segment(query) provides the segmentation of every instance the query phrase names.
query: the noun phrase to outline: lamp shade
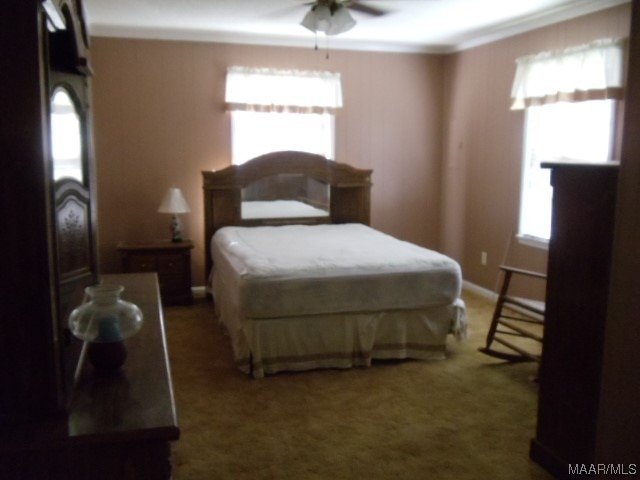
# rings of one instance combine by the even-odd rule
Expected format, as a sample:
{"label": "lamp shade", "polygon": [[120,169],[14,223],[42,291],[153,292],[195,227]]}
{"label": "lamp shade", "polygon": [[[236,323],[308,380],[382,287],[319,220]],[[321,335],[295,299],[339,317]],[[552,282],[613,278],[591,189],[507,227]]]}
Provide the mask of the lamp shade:
{"label": "lamp shade", "polygon": [[190,212],[190,209],[179,188],[169,188],[165,194],[158,209],[158,213],[181,214]]}

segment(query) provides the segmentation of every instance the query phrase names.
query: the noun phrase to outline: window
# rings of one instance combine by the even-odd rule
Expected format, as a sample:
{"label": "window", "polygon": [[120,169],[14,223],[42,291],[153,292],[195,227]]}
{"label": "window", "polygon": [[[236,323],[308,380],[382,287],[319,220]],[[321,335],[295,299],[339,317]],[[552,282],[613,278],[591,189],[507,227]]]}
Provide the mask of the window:
{"label": "window", "polygon": [[231,67],[227,73],[226,100],[232,119],[232,160],[235,165],[265,153],[281,150],[297,150],[320,154],[328,158],[334,158],[334,111],[342,106],[341,82],[339,74],[327,72],[293,71]]}
{"label": "window", "polygon": [[550,238],[552,189],[550,183],[550,170],[539,167],[542,162],[551,161],[607,162],[611,157],[614,116],[614,100],[597,100],[577,103],[557,103],[527,108],[526,115],[524,160],[523,165],[519,233],[520,237],[546,242]]}
{"label": "window", "polygon": [[289,150],[296,150],[319,154],[329,158],[334,158],[334,117],[330,114],[314,114],[265,112],[233,111],[232,116],[232,160],[234,164],[240,164],[257,156],[274,151]]}
{"label": "window", "polygon": [[551,214],[552,188],[550,184],[550,170],[539,167],[542,162],[555,161],[606,162],[611,158],[615,110],[615,100],[623,98],[623,40],[602,39],[589,44],[554,52],[546,52],[517,59],[517,69],[512,92],[512,109],[526,109],[519,229],[519,237],[536,245],[547,244],[551,233]]}

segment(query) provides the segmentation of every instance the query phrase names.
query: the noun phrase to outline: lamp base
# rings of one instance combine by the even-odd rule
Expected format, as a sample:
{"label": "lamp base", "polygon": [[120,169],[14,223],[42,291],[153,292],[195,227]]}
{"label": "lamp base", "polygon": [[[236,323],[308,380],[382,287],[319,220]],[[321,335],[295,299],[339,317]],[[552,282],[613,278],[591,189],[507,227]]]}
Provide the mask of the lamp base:
{"label": "lamp base", "polygon": [[111,375],[119,372],[127,357],[127,350],[123,341],[117,341],[115,342],[91,343],[88,346],[88,356],[89,360],[94,367],[97,373],[104,375]]}
{"label": "lamp base", "polygon": [[182,223],[180,219],[177,214],[172,215],[172,220],[170,228],[172,235],[172,242],[182,242]]}

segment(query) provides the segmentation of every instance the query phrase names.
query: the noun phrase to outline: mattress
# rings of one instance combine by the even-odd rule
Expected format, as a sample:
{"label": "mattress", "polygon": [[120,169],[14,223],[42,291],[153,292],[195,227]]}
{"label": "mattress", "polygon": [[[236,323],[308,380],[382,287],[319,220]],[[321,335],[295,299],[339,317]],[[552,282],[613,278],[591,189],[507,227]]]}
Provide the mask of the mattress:
{"label": "mattress", "polygon": [[442,254],[395,238],[361,224],[344,224],[340,225],[297,225],[253,227],[225,227],[216,232],[212,240],[212,253],[218,281],[225,283],[236,297],[233,301],[240,309],[243,318],[262,319],[338,313],[412,309],[452,305],[459,300],[462,280],[460,267],[454,260]]}

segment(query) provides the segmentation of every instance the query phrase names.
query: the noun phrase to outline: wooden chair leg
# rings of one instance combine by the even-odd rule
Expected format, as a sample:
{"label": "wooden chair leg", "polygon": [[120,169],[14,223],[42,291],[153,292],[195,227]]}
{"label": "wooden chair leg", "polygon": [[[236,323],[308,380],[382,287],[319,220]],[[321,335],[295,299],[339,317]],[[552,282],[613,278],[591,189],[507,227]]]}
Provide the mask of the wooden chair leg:
{"label": "wooden chair leg", "polygon": [[496,305],[490,326],[486,339],[485,349],[489,349],[493,341],[499,322],[502,313],[502,309],[504,304],[504,299],[508,290],[509,285],[511,280],[511,272],[505,270],[504,274],[503,281],[497,300]]}
{"label": "wooden chair leg", "polygon": [[[491,349],[491,346],[495,339],[495,335],[497,331],[502,315],[502,311],[512,276],[512,272],[504,270],[503,282],[496,303],[496,305],[489,330],[487,334],[485,347],[479,349],[479,351],[488,355],[508,361],[513,362],[531,361],[536,359],[525,354],[512,354]],[[510,344],[509,348],[514,348]]]}

